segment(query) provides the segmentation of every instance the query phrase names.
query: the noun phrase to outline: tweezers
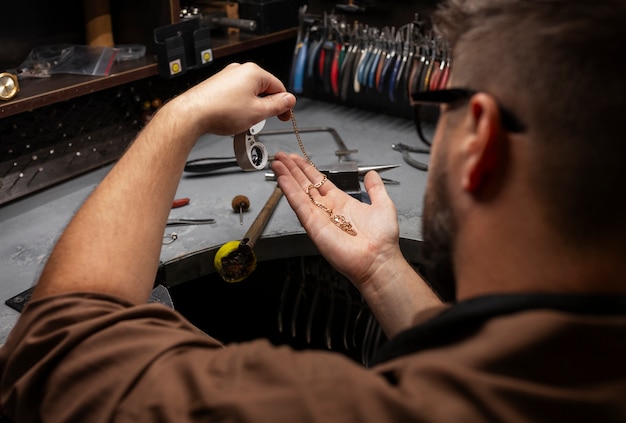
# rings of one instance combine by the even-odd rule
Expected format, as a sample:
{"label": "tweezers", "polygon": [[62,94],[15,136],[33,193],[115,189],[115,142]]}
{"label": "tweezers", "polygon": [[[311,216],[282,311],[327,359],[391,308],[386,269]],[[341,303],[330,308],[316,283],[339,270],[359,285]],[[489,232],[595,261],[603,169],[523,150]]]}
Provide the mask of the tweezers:
{"label": "tweezers", "polygon": [[210,218],[208,219],[168,219],[166,225],[167,226],[171,226],[192,225],[213,224],[215,223],[215,219]]}

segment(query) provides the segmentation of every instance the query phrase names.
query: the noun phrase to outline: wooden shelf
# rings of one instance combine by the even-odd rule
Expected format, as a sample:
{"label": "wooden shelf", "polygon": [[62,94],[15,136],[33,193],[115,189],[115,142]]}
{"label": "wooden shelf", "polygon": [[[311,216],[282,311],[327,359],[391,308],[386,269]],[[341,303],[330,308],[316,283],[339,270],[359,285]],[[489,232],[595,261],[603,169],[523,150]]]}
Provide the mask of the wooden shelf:
{"label": "wooden shelf", "polygon": [[[148,55],[143,58],[132,62],[119,62],[114,65],[112,73],[105,77],[96,77],[77,75],[54,75],[48,78],[30,78],[20,80],[20,91],[15,99],[7,102],[0,103],[0,119],[80,96],[153,76],[158,75],[156,56]],[[212,38],[212,45],[214,58],[220,58],[295,37],[297,33],[297,27],[265,35],[254,35],[241,32]]]}

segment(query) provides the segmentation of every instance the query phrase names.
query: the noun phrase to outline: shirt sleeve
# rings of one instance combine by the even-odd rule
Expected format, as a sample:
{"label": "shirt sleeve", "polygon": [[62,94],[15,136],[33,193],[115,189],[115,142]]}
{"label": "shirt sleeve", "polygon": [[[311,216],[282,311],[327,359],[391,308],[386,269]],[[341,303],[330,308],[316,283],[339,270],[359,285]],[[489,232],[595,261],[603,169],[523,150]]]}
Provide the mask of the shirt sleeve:
{"label": "shirt sleeve", "polygon": [[319,351],[295,351],[285,346],[274,346],[263,340],[223,347],[219,342],[198,330],[178,313],[159,304],[134,306],[114,297],[92,294],[70,294],[33,301],[25,310],[0,353],[0,398],[4,412],[16,421],[110,422],[165,421],[187,422],[206,421],[388,421],[405,418],[396,393],[383,377],[339,354]]}

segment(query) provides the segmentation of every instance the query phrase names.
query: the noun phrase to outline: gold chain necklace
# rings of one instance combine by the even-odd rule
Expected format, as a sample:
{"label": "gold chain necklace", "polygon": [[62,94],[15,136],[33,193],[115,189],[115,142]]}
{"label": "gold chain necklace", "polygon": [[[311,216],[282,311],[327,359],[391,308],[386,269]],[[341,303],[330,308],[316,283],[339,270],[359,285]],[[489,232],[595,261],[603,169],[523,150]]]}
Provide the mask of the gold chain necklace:
{"label": "gold chain necklace", "polygon": [[[346,220],[344,215],[334,214],[332,209],[329,208],[320,202],[314,199],[310,191],[313,188],[318,189],[327,181],[327,177],[324,173],[322,180],[315,184],[310,184],[305,191],[315,206],[316,206],[328,214],[331,221],[338,227],[346,233],[353,236],[357,236],[357,232],[353,228],[350,222]],[[296,122],[293,110],[290,110],[290,117],[297,140],[302,153],[305,158],[313,167],[317,169],[316,165],[312,161],[304,148]]]}

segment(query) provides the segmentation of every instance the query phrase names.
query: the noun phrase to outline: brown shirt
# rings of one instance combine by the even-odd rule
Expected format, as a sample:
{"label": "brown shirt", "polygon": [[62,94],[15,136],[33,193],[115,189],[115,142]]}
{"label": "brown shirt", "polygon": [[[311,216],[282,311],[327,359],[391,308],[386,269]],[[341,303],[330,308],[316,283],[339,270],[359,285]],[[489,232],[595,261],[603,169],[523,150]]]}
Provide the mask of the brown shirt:
{"label": "brown shirt", "polygon": [[[29,304],[0,353],[0,401],[5,412],[16,422],[205,422],[209,421],[230,422],[483,422],[626,421],[626,318],[623,307],[620,313],[589,312],[581,313],[541,306],[478,314],[463,314],[463,303],[441,312],[391,342],[384,361],[369,370],[336,353],[293,350],[284,346],[275,347],[262,340],[225,347],[195,328],[176,312],[157,304],[134,306],[105,295],[75,294],[45,299]],[[479,302],[473,310],[482,310]]]}

